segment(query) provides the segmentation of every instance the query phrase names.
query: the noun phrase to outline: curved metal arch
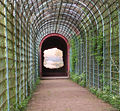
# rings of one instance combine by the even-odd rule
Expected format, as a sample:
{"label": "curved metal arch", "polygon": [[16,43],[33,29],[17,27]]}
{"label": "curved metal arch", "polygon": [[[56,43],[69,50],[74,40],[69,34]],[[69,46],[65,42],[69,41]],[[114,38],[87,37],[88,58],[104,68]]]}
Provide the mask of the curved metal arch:
{"label": "curved metal arch", "polygon": [[[86,22],[86,27],[88,28],[88,24]],[[53,22],[54,22],[54,21],[53,20]],[[69,23],[69,22],[68,21],[68,23]],[[51,24],[50,23],[50,25],[51,25]],[[89,30],[90,29],[88,29],[88,30]]]}
{"label": "curved metal arch", "polygon": [[[59,27],[59,30],[56,30],[56,32],[61,32],[63,33],[66,32],[64,33],[69,35],[70,34],[77,34],[77,32],[75,30],[74,32],[69,29],[66,27]],[[63,30],[64,28],[64,32]],[[62,25],[62,24],[61,23],[61,25]]]}
{"label": "curved metal arch", "polygon": [[[42,12],[44,9],[43,8],[46,8],[46,7],[43,7],[43,5],[47,5],[49,2],[53,2],[51,0],[44,1],[44,3],[41,4],[38,6],[37,4],[38,4],[37,2],[31,3],[31,4],[35,4],[36,3],[36,7],[35,7],[35,5],[33,6],[33,5],[31,5],[31,7],[28,8],[34,7],[34,8],[32,8],[32,10],[31,10],[33,13],[34,11],[32,11],[33,10],[37,9],[37,10],[40,9],[39,7],[41,7],[42,8]],[[88,1],[91,3],[91,2],[94,2],[91,0]],[[76,0],[76,2],[79,2]],[[82,4],[85,4],[81,2]],[[54,5],[56,5],[55,3]],[[30,1],[33,2],[33,1]],[[60,4],[60,1],[59,4]],[[29,4],[30,5],[30,4]],[[35,8],[35,9],[34,9]],[[37,8],[38,8],[38,9]]]}
{"label": "curved metal arch", "polygon": [[[70,29],[69,27],[67,27],[67,31],[66,31],[67,32],[68,30],[70,30],[70,32],[73,32],[73,33],[75,32],[76,33],[75,31],[72,31],[72,29]],[[44,31],[46,29],[49,28],[49,27],[44,27]],[[63,27],[63,24],[61,25],[62,28],[63,29],[64,27]],[[53,29],[54,29],[54,26],[50,26],[50,27],[53,27]],[[65,30],[61,30],[65,32]],[[41,31],[43,33],[43,31]],[[55,31],[55,30],[54,30]],[[55,33],[55,32],[54,32]]]}
{"label": "curved metal arch", "polygon": [[[94,1],[88,0],[92,2]],[[95,4],[95,6],[96,6],[96,5]],[[97,29],[98,29],[98,28],[97,27]],[[104,28],[103,29],[104,31]]]}
{"label": "curved metal arch", "polygon": [[[30,18],[33,14],[34,12],[36,17],[36,14],[37,16],[35,9],[36,11],[36,9],[40,11],[39,7],[41,6],[42,8],[43,9],[43,3],[39,5],[38,1],[37,3],[38,0],[37,0],[34,2],[30,0],[31,2],[32,3],[28,3],[30,1],[27,0],[27,2],[28,8],[27,6],[28,10],[30,10],[28,12],[26,11],[27,9],[25,11],[25,9],[24,7],[25,12],[25,13],[29,13],[30,12],[29,17],[28,15],[29,20]],[[24,0],[21,0],[24,5],[26,3],[22,1]],[[34,6],[35,2],[37,5],[37,7]],[[30,8],[32,7],[32,11]],[[29,6],[30,4],[31,6]],[[49,0],[49,1],[50,1],[51,0]],[[52,0],[51,1],[52,3]],[[45,2],[46,2],[46,1],[45,0]],[[43,11],[44,11],[45,10],[43,10]]]}
{"label": "curved metal arch", "polygon": [[[87,8],[85,9],[88,9],[90,13],[91,13],[94,18],[98,28],[98,25],[96,17],[95,17],[93,12],[83,3],[80,3],[85,7]],[[74,5],[74,7],[75,7],[75,6]],[[78,6],[78,8],[79,8],[79,7]]]}
{"label": "curved metal arch", "polygon": [[[53,25],[52,25],[48,27],[44,27],[44,31],[42,32],[45,32],[47,28],[48,32],[49,31],[55,31],[55,29]],[[66,32],[71,31],[71,34],[72,32],[75,33],[75,31],[73,31],[67,27],[67,30],[62,30],[62,32]],[[63,24],[60,24],[59,28],[62,29],[66,29],[66,28],[65,24],[63,27]],[[51,28],[51,30],[48,30],[48,28]],[[54,33],[55,33],[56,32],[54,32]]]}
{"label": "curved metal arch", "polygon": [[[66,32],[68,32],[68,30],[70,30],[69,32],[73,33],[71,31],[70,28],[68,27],[68,30]],[[39,32],[38,35],[41,35],[41,34],[39,34],[39,33],[42,32],[43,33],[43,31],[41,31]],[[63,25],[61,25],[61,27],[63,29]],[[65,30],[61,30],[65,32]],[[54,26],[53,26],[53,29],[54,29]],[[49,28],[49,27],[46,27],[46,28]],[[51,28],[52,26],[50,26]],[[54,34],[55,32],[53,32]],[[76,34],[74,33],[74,34]],[[55,30],[54,31],[55,31]]]}
{"label": "curved metal arch", "polygon": [[[92,3],[95,3],[92,0],[89,0],[95,7],[98,7]],[[78,2],[77,0],[76,1]],[[80,1],[79,1],[80,2]],[[42,5],[42,4],[41,4]]]}
{"label": "curved metal arch", "polygon": [[[43,18],[40,20],[39,19],[41,18],[38,18],[37,22],[36,19],[34,23],[33,21],[33,25],[35,22],[35,25],[38,21],[41,22],[43,21],[47,18],[51,16],[49,15],[53,15],[54,18],[55,16],[54,17],[55,13],[51,13],[49,14],[48,14]],[[60,14],[60,16],[65,14],[66,16],[67,14],[72,16],[72,15],[67,13],[64,13]],[[75,13],[75,12],[74,11],[74,13]],[[79,14],[78,15],[79,17]],[[41,16],[42,16],[42,15],[41,14]],[[77,20],[77,19],[76,18],[76,20]]]}
{"label": "curved metal arch", "polygon": [[[40,41],[47,35],[52,33],[50,32],[46,32],[48,33],[42,33],[39,37],[38,35],[37,40],[40,44]],[[62,33],[58,33],[66,37],[67,39],[69,36],[70,35],[65,35]]]}
{"label": "curved metal arch", "polygon": [[[95,3],[91,0],[88,0],[96,7],[97,7]],[[99,9],[98,8],[98,12],[101,13]],[[80,2],[82,1],[78,1],[77,0],[75,1]],[[48,1],[52,2],[50,0]],[[100,4],[102,2],[101,0]],[[42,5],[42,4],[41,3],[41,5]],[[104,25],[103,24],[103,26],[104,26]],[[104,28],[103,29],[104,31]]]}
{"label": "curved metal arch", "polygon": [[[103,29],[103,38],[104,36],[104,20],[101,12],[98,7],[93,3],[95,2],[93,2],[90,0],[88,1],[91,1],[91,2],[95,7],[98,11],[100,15],[102,21]],[[99,29],[99,27],[96,28]]]}
{"label": "curved metal arch", "polygon": [[[69,34],[76,34],[76,32],[72,32],[69,28],[64,27],[62,25],[59,27],[59,30],[56,31],[56,33],[61,33],[66,35],[69,35]],[[49,32],[51,31],[51,33],[55,33],[55,30],[53,26],[50,26],[50,27],[45,27],[44,29],[49,31]],[[53,28],[53,30],[51,29],[51,30],[48,30],[48,28]],[[52,30],[52,31],[51,30]]]}
{"label": "curved metal arch", "polygon": [[[64,20],[60,20],[60,22],[62,22],[66,23],[72,27],[73,27],[77,30],[79,31],[79,29],[73,24],[68,21]],[[51,22],[51,19],[50,21],[48,20],[45,22]],[[54,18],[52,22],[55,22]],[[38,24],[38,26],[39,26],[39,25]],[[88,25],[87,24],[87,26],[88,26]],[[38,29],[38,28],[37,27],[37,29]]]}
{"label": "curved metal arch", "polygon": [[[54,17],[51,18],[45,21],[43,25],[47,23],[45,22],[51,22],[52,21],[56,22],[57,19],[54,19]],[[77,27],[75,25],[70,22],[66,20],[62,19],[63,20],[59,20],[61,21],[69,24],[75,27]],[[38,25],[39,26],[34,27],[36,28],[40,26],[40,22]]]}
{"label": "curved metal arch", "polygon": [[84,6],[86,6],[85,4]]}
{"label": "curved metal arch", "polygon": [[[84,23],[86,23],[87,24],[86,21],[85,21],[83,19]],[[47,22],[49,21],[47,20]],[[70,22],[68,21],[68,23]],[[72,23],[70,23],[72,25]],[[55,20],[52,20],[55,21]],[[78,29],[79,29],[79,26]],[[91,23],[91,24],[93,24]],[[70,16],[70,15],[69,15]],[[61,21],[62,21],[62,20]],[[90,22],[91,22],[91,21]],[[88,25],[87,25],[88,26]]]}
{"label": "curved metal arch", "polygon": [[[60,28],[59,31],[61,28],[64,34],[66,32],[67,35],[67,32],[75,33],[77,33],[72,31],[68,28],[64,27],[62,25],[58,28]],[[50,32],[56,33],[55,32],[54,26],[48,26],[50,27],[45,27],[44,30],[46,29]],[[51,30],[48,30],[48,28],[51,28]],[[63,29],[64,29],[64,30],[63,31]],[[66,29],[66,30],[65,31],[65,29]],[[45,34],[45,31],[44,32]],[[58,32],[58,31],[57,30],[57,32]]]}
{"label": "curved metal arch", "polygon": [[[47,31],[47,33],[43,33],[42,36],[42,37],[39,37],[41,41],[42,38],[45,38],[43,37],[47,35],[52,33]],[[66,35],[62,33],[58,33],[61,34],[64,36],[66,36],[67,39],[70,35],[71,34]]]}
{"label": "curved metal arch", "polygon": [[[89,10],[89,8],[86,7],[86,5],[83,5],[84,3],[83,3],[82,6],[84,6],[87,9],[88,9],[89,11],[88,12],[90,12],[94,19],[95,19],[95,21],[97,21],[96,17],[94,15],[91,10]],[[76,6],[76,4],[74,4],[74,6],[72,5],[72,7],[74,7],[74,10],[77,7],[78,9],[80,9],[80,7]],[[78,24],[79,25],[77,21],[76,24]],[[80,18],[77,19],[80,20]],[[81,16],[83,13],[80,16]],[[98,25],[98,24],[96,23]],[[70,5],[70,4],[69,4]],[[81,5],[81,4],[80,4]],[[87,16],[88,17],[88,16]]]}
{"label": "curved metal arch", "polygon": [[[83,24],[81,22],[82,27],[83,26],[85,33],[86,37],[87,35],[86,31],[87,33],[87,30],[86,28],[90,28],[88,27],[85,28]],[[67,31],[65,31],[69,33],[68,34],[70,33]],[[75,34],[74,32],[73,36]],[[61,32],[56,32],[59,33]],[[49,28],[48,26],[47,28]],[[62,30],[62,29],[61,28],[61,30]],[[50,31],[50,33],[51,33],[51,32]],[[54,33],[54,32],[53,31],[53,33]],[[62,34],[63,34],[63,33],[62,32]],[[65,33],[65,35],[66,35],[66,34]],[[70,39],[70,36],[69,37]]]}
{"label": "curved metal arch", "polygon": [[[87,29],[87,27],[89,31],[88,23],[86,27],[86,28],[83,28],[87,30]],[[83,27],[83,24],[82,25]],[[87,31],[86,30],[86,32],[87,32]]]}
{"label": "curved metal arch", "polygon": [[[78,9],[80,9],[83,13],[81,14],[85,13],[79,6]],[[41,15],[36,17],[39,18],[39,17],[42,18],[39,16],[43,16],[44,15],[39,13],[39,15]],[[74,10],[71,10],[72,12],[77,14]],[[70,9],[65,8],[64,11],[68,10]],[[52,12],[52,13],[49,14],[55,15],[56,14]],[[36,19],[35,19],[33,23],[35,23]],[[64,14],[63,12],[62,14]],[[63,2],[63,4],[64,4],[64,3]],[[45,14],[45,13],[44,12],[44,14]],[[79,15],[80,14],[78,14],[78,15]],[[45,18],[45,17],[44,16],[44,18]]]}
{"label": "curved metal arch", "polygon": [[[53,24],[56,24],[57,21],[53,20],[52,21],[48,21],[44,24],[42,26],[38,25],[39,28],[36,28],[39,29],[40,31],[40,29],[49,23],[51,24],[53,21]],[[70,24],[73,26],[71,27],[75,27],[73,28],[79,31],[74,25],[73,23],[72,25],[69,21],[64,21],[65,24],[70,25]],[[70,26],[69,28],[71,28]],[[40,26],[41,27],[39,27],[39,26]]]}
{"label": "curved metal arch", "polygon": [[[88,15],[87,15],[89,22],[92,23]],[[48,15],[45,17],[52,15],[54,15],[54,13],[52,13]],[[60,15],[66,14],[67,15],[67,16],[71,16],[72,15],[68,15],[67,14],[68,13],[64,13]],[[79,22],[80,19],[77,19],[79,20],[75,20]],[[43,21],[46,21],[44,19],[43,17]],[[47,18],[46,22],[48,20]],[[42,22],[41,19],[40,22]],[[84,11],[83,13],[85,13]],[[53,16],[52,18],[54,18]],[[83,19],[82,17],[81,19]],[[81,11],[82,11],[82,10],[81,9]],[[73,17],[73,19],[74,19],[74,18]],[[38,21],[37,20],[37,22],[38,22]]]}

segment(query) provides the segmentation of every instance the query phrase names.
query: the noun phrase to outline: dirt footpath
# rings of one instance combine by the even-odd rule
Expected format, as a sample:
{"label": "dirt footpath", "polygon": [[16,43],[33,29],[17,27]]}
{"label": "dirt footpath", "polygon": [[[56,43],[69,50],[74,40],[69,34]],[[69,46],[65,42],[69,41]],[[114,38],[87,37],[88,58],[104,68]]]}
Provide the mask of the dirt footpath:
{"label": "dirt footpath", "polygon": [[99,99],[88,91],[87,89],[81,87],[75,83],[74,84],[71,80],[65,79],[60,79],[56,80],[45,80],[41,81],[41,83],[37,88],[36,92],[34,93],[32,98],[28,105],[27,111],[117,111],[108,104],[103,102],[103,101]]}

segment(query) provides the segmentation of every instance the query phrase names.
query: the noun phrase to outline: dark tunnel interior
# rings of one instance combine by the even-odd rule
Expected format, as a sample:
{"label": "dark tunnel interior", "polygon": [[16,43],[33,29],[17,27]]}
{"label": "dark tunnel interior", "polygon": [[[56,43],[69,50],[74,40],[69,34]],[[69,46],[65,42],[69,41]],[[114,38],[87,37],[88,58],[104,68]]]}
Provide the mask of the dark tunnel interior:
{"label": "dark tunnel interior", "polygon": [[[68,64],[67,59],[68,61],[67,52],[67,45],[65,41],[65,40],[60,37],[52,36],[54,37],[50,37],[46,39],[45,39],[42,45],[41,51],[42,55],[41,53],[42,58],[41,56],[42,61],[41,59],[42,63],[42,77],[47,77],[62,76],[67,76],[67,70]],[[56,69],[51,69],[44,67],[44,63],[43,65],[44,60],[44,56],[43,52],[48,49],[52,49],[50,48],[57,48],[61,50],[62,52],[63,50],[63,58],[64,66],[60,68]]]}

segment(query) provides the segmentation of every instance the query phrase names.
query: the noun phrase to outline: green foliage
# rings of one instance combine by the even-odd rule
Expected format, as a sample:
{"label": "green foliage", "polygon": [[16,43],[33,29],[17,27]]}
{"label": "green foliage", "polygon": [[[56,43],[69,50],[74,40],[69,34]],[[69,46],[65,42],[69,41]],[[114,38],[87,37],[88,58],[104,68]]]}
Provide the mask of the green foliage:
{"label": "green foliage", "polygon": [[40,78],[38,78],[33,86],[33,88],[28,97],[27,97],[21,102],[22,103],[18,105],[16,109],[16,104],[12,107],[12,111],[25,111],[27,107],[27,105],[31,98],[33,93],[35,90],[38,84],[39,86],[40,82]]}
{"label": "green foliage", "polygon": [[16,108],[12,111],[24,111],[26,108],[28,103],[31,98],[31,95],[29,96],[19,105],[18,106],[17,110]]}
{"label": "green foliage", "polygon": [[[99,65],[102,65],[103,57],[103,35],[102,30],[99,34],[99,36],[91,37],[88,39],[91,46],[91,56],[95,56],[95,58]],[[91,34],[91,36],[92,36],[92,35]]]}
{"label": "green foliage", "polygon": [[71,74],[71,78],[70,76],[71,80],[72,80],[81,86],[84,87],[86,86],[86,74],[84,73],[80,74],[80,75],[72,73]]}
{"label": "green foliage", "polygon": [[73,38],[70,42],[72,51],[72,71],[75,72],[75,65],[78,60],[77,55],[77,53],[75,45],[75,40]]}
{"label": "green foliage", "polygon": [[[120,110],[120,96],[116,95],[112,93],[110,93],[110,86],[106,85],[105,87],[104,85],[104,90],[93,88],[88,89],[91,91],[89,92],[91,92],[99,98],[110,104],[114,107]],[[78,84],[83,87],[86,87],[86,74],[82,73],[81,75],[76,74],[73,72],[72,72],[70,77],[72,81],[76,82]],[[103,74],[101,74],[103,73],[99,74],[99,77],[101,78],[100,81],[101,79],[100,83],[103,83]]]}
{"label": "green foliage", "polygon": [[99,78],[99,83],[102,84],[103,84],[104,75],[105,74],[101,73],[99,75],[100,80]]}
{"label": "green foliage", "polygon": [[95,50],[96,55],[95,58],[97,60],[99,64],[102,64],[103,56],[102,57],[103,53],[103,37],[100,33],[100,36],[97,37],[97,48]]}
{"label": "green foliage", "polygon": [[115,95],[112,93],[110,93],[110,89],[109,86],[105,86],[103,92],[101,89],[91,88],[90,87],[90,92],[91,92],[97,96],[99,98],[110,104],[114,107],[120,110],[120,96],[116,95]]}

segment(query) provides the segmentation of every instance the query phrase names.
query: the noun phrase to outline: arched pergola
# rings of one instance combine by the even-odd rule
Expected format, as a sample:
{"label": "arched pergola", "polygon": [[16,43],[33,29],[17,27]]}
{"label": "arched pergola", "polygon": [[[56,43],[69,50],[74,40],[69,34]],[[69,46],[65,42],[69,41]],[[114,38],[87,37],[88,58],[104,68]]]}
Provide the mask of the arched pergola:
{"label": "arched pergola", "polygon": [[65,41],[67,41],[70,46],[70,50],[67,55],[70,55],[70,62],[68,62],[68,68],[67,72],[71,75],[85,75],[85,83],[87,87],[91,88],[95,88],[96,90],[100,90],[105,91],[108,87],[109,93],[116,95],[120,95],[120,0],[0,0],[0,102],[0,111],[10,111],[13,107],[13,103],[17,108],[19,104],[21,104],[30,93],[33,89],[35,83],[40,74],[39,73],[41,65],[39,63],[39,57],[40,45],[41,41],[47,37],[52,34],[57,34],[62,36]]}

